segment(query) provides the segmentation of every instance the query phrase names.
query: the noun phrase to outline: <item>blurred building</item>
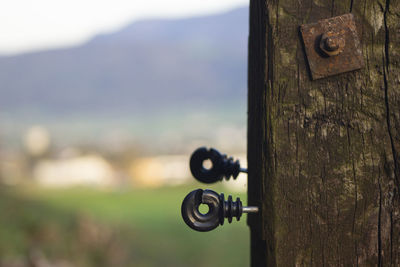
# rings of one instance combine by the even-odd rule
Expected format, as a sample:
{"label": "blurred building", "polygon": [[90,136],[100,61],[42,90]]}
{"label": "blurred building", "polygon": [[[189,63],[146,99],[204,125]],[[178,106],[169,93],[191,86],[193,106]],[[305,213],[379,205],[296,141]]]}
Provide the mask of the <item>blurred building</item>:
{"label": "blurred building", "polygon": [[132,162],[129,171],[133,184],[137,186],[148,187],[155,187],[165,185],[175,185],[182,184],[188,181],[191,176],[189,168],[189,160],[188,156],[178,155],[168,155],[166,156],[162,156],[142,158],[137,159]]}
{"label": "blurred building", "polygon": [[34,156],[40,156],[47,152],[49,150],[51,142],[50,134],[46,128],[41,126],[33,126],[28,129],[23,137],[23,143],[25,148],[29,155]]}
{"label": "blurred building", "polygon": [[90,155],[69,158],[57,159],[48,159],[39,161],[34,167],[33,172],[34,180],[38,182],[41,185],[59,187],[84,185],[89,186],[102,187],[111,186],[116,183],[116,175],[110,163],[108,162],[102,157],[99,155],[94,154]]}

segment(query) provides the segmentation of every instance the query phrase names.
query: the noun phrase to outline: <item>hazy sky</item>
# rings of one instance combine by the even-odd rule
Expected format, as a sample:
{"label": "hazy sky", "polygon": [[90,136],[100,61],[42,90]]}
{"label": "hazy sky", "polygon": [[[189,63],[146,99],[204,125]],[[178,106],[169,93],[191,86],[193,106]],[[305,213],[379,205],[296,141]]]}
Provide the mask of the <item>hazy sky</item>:
{"label": "hazy sky", "polygon": [[134,20],[151,17],[181,17],[218,12],[247,4],[249,0],[2,0],[0,4],[0,54],[11,54],[35,50],[73,45],[83,42],[99,32],[106,32],[115,30]]}

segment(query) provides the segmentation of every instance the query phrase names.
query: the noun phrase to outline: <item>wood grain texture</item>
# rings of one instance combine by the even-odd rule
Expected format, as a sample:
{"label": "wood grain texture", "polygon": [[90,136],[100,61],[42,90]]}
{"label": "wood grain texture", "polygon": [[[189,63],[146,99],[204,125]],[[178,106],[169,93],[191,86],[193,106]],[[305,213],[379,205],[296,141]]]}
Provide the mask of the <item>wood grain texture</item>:
{"label": "wood grain texture", "polygon": [[[248,92],[248,164],[249,172],[248,203],[261,206],[261,214],[247,216],[251,232],[252,266],[400,266],[400,41],[400,0],[250,0],[250,18]],[[366,67],[361,70],[315,81],[310,80],[299,31],[300,24],[315,22],[320,19],[341,15],[350,12],[355,15]]]}

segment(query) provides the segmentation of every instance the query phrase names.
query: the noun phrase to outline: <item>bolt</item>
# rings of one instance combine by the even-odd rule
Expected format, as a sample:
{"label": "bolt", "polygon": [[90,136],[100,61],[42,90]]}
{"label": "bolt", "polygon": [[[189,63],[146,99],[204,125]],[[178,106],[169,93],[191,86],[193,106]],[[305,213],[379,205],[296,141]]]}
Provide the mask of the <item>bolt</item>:
{"label": "bolt", "polygon": [[339,41],[337,37],[327,37],[325,40],[324,45],[325,49],[329,51],[334,51],[338,50],[340,46],[339,45]]}
{"label": "bolt", "polygon": [[323,34],[321,38],[320,48],[325,55],[329,57],[338,55],[339,54],[343,51],[345,44],[345,40],[340,36],[332,32],[328,32],[324,34]]}

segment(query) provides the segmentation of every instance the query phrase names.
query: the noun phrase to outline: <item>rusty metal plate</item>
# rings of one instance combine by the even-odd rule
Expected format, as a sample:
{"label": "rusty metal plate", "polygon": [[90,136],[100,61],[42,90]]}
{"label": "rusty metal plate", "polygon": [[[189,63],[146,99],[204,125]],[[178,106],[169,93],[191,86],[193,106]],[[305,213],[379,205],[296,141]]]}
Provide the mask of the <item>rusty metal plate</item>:
{"label": "rusty metal plate", "polygon": [[311,72],[312,80],[328,77],[334,75],[359,69],[365,66],[353,14],[346,14],[340,16],[322,20],[315,23],[301,25],[300,28],[309,65]]}

